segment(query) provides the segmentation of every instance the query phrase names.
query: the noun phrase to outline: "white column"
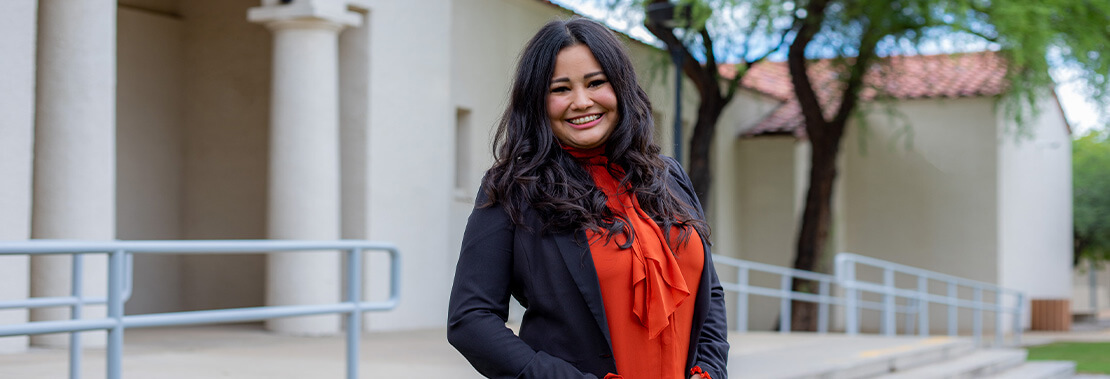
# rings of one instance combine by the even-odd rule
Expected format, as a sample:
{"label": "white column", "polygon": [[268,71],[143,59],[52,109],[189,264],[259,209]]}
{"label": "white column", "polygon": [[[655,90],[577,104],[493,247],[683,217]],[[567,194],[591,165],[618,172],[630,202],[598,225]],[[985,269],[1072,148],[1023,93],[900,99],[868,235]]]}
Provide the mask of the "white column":
{"label": "white column", "polygon": [[[38,51],[32,221],[31,238],[111,240],[115,238],[115,162],[116,0],[89,0],[83,1],[41,0],[39,4]],[[31,263],[31,294],[36,297],[66,295],[70,293],[70,256],[35,257]],[[100,255],[85,257],[84,295],[104,296],[106,287],[106,258]],[[70,318],[70,311],[65,308],[48,308],[31,311],[31,319],[38,321]],[[68,336],[62,334],[35,336],[31,343],[55,346],[66,345]],[[83,340],[91,345],[104,345],[104,332],[85,333]],[[106,312],[102,306],[84,308],[83,315],[87,318],[102,318]]]}
{"label": "white column", "polygon": [[[0,177],[4,184],[0,186],[0,240],[27,240],[30,236],[32,148],[33,144],[35,80],[35,43],[37,6],[35,0],[10,0],[0,2],[0,51],[4,52],[5,58],[0,60],[0,88]],[[0,300],[18,300],[27,298],[29,294],[29,259],[25,256],[2,256],[0,260]],[[28,343],[26,336],[0,338],[0,354],[21,352],[26,350]],[[28,322],[26,309],[0,311],[0,325]]]}
{"label": "white column", "polygon": [[[340,237],[338,57],[338,33],[345,25],[358,25],[359,15],[346,11],[346,5],[340,1],[300,0],[287,5],[265,0],[263,7],[250,9],[250,21],[264,23],[274,34],[274,53],[271,110],[271,141],[268,230],[270,238],[332,240]],[[328,303],[340,300],[340,254],[325,252],[302,252],[298,253],[272,253],[267,262],[267,305]],[[339,332],[338,314],[268,320],[267,328],[289,334],[314,335]]]}

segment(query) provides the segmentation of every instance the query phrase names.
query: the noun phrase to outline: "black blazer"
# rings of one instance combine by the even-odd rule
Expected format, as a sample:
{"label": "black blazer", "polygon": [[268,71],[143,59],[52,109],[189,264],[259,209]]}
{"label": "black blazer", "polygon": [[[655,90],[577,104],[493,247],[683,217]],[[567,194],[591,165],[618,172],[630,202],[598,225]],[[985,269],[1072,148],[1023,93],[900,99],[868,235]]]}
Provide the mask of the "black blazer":
{"label": "black blazer", "polygon": [[[483,375],[493,378],[594,378],[617,372],[612,350],[597,276],[584,231],[560,234],[545,233],[540,218],[533,209],[525,209],[523,222],[528,228],[515,226],[501,206],[475,207],[466,226],[450,298],[448,318],[448,340]],[[697,293],[686,372],[696,364],[716,379],[727,379],[726,367],[728,347],[723,291],[713,266],[709,245],[704,239],[705,263]],[[664,157],[669,166],[671,190],[697,208],[698,216],[705,217],[688,177],[673,159]],[[526,308],[518,336],[506,327],[510,293]],[[482,188],[475,203],[484,204],[488,198]]]}

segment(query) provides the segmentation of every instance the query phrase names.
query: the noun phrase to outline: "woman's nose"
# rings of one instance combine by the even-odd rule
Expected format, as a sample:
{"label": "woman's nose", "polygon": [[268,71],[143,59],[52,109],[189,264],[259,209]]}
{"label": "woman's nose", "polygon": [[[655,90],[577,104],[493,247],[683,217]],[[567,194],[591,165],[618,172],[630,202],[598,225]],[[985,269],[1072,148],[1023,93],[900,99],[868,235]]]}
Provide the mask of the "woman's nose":
{"label": "woman's nose", "polygon": [[579,110],[586,109],[593,105],[593,102],[589,95],[586,91],[582,90],[574,91],[571,104],[572,109]]}

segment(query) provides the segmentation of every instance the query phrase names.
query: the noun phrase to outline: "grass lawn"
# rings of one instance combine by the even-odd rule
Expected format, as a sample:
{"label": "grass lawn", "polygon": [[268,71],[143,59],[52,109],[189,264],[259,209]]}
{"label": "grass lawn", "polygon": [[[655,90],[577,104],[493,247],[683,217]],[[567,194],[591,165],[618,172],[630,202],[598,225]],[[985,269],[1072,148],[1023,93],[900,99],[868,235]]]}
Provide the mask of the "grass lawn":
{"label": "grass lawn", "polygon": [[1082,373],[1110,374],[1110,342],[1092,343],[1056,343],[1039,346],[1027,347],[1029,360],[1062,360],[1075,361],[1077,365],[1077,372]]}

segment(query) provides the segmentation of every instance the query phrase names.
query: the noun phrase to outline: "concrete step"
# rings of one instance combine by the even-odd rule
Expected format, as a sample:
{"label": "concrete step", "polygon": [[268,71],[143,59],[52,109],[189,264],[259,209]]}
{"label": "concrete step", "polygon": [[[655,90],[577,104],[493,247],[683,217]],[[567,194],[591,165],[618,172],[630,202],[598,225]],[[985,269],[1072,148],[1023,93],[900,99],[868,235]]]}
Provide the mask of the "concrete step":
{"label": "concrete step", "polygon": [[1025,362],[1027,351],[1020,349],[987,349],[978,350],[964,356],[942,362],[904,371],[892,373],[882,377],[886,379],[937,379],[944,378],[949,379],[978,378],[997,374],[1021,365]]}
{"label": "concrete step", "polygon": [[1071,361],[1029,361],[1019,366],[990,377],[997,379],[1069,379],[1074,377],[1076,372],[1076,363]]}
{"label": "concrete step", "polygon": [[974,350],[973,343],[968,339],[944,337],[921,338],[917,337],[848,336],[841,335],[805,336],[794,334],[787,336],[762,336],[750,334],[737,339],[730,354],[729,367],[732,376],[754,379],[764,378],[771,379],[789,378],[796,379],[823,378],[868,378],[928,365],[965,355]]}

